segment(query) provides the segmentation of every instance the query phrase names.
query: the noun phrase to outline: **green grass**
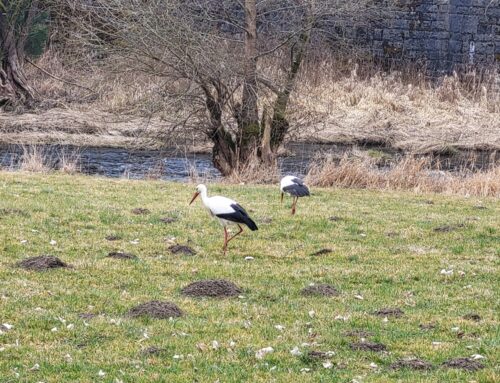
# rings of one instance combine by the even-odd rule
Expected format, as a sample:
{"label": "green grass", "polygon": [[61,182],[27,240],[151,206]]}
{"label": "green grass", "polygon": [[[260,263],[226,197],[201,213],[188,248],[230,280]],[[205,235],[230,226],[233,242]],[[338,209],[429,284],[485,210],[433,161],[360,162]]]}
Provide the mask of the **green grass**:
{"label": "green grass", "polygon": [[[498,317],[499,307],[500,204],[498,200],[337,189],[314,189],[312,197],[299,200],[297,216],[290,216],[290,199],[281,207],[277,186],[209,185],[209,193],[226,195],[239,201],[259,225],[259,232],[248,231],[230,243],[228,256],[222,256],[222,229],[197,202],[188,207],[195,185],[149,181],[111,180],[91,177],[13,173],[0,173],[0,322],[15,326],[0,336],[0,382],[271,382],[391,382],[498,382]],[[179,291],[190,282],[208,278],[227,278],[244,288],[243,297],[222,300],[186,298]],[[154,299],[174,301],[187,315],[177,320],[131,319],[124,314],[133,306]],[[73,265],[72,269],[30,272],[13,266],[25,257],[52,254]],[[348,344],[357,340],[343,334],[357,328],[375,333],[369,340],[386,344],[388,353],[352,351]],[[447,359],[481,354],[486,368],[474,373],[440,367]],[[335,351],[333,369],[325,369],[322,364],[289,353],[296,345],[302,350]],[[390,364],[409,355],[424,359],[436,366],[430,371],[391,370]],[[342,292],[339,297],[303,297],[299,291],[311,283],[330,283]],[[195,257],[172,255],[167,250],[171,236],[180,244],[190,244],[198,253]],[[383,307],[400,307],[406,315],[385,322],[372,312]],[[104,258],[113,249],[135,253],[140,260],[128,261]],[[255,359],[255,351],[271,345],[275,351],[261,360]],[[145,355],[140,351],[152,345],[166,350],[159,355]],[[434,232],[436,226],[465,225],[449,232]],[[150,215],[133,215],[130,210],[139,207],[150,209]],[[480,323],[461,318],[471,312],[482,316]],[[165,216],[179,217],[177,222],[165,225],[159,219]],[[436,328],[423,332],[418,324],[435,322]],[[79,319],[80,312],[101,314],[90,320]],[[334,252],[316,257],[310,254],[325,247]],[[122,235],[122,240],[111,242],[104,239],[108,234]],[[441,269],[454,269],[452,276],[440,275]],[[216,351],[210,347],[214,339],[221,345]],[[204,351],[196,347],[199,342],[208,345]],[[230,341],[236,342],[233,350],[227,349]],[[274,328],[277,324],[285,326],[283,332]],[[339,221],[329,221],[330,216],[339,216]],[[346,321],[335,319],[338,315],[348,317]],[[271,217],[272,223],[259,223]],[[308,348],[301,344],[317,342]],[[454,327],[464,334],[458,337]]]}

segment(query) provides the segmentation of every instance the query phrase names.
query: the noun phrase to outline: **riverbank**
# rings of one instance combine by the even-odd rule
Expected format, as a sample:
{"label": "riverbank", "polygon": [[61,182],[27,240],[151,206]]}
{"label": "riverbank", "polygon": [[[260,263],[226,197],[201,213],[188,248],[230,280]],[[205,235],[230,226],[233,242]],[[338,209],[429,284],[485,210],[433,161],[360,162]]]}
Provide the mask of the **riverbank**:
{"label": "riverbank", "polygon": [[[94,109],[68,109],[55,108],[19,114],[0,112],[0,144],[43,144],[122,148],[152,150],[175,146],[187,152],[210,153],[211,145],[202,134],[185,135],[172,129],[172,124],[166,122],[157,117],[148,118],[107,112]],[[352,115],[345,115],[337,120],[334,114],[322,123],[316,123],[290,137],[295,142],[352,145],[373,145],[408,153],[431,154],[447,151],[459,150],[464,151],[487,151],[500,150],[500,112],[496,121],[494,116],[482,115],[472,116],[466,121],[442,121],[438,124],[425,123],[421,126],[412,126],[408,124],[400,124],[396,121],[387,120],[381,125],[381,121],[363,122],[364,116],[359,121],[359,127],[354,127],[354,120],[347,124],[346,120],[356,119],[357,112]]]}
{"label": "riverbank", "polygon": [[[375,145],[406,153],[433,153],[452,150],[500,150],[500,79],[496,72],[481,73],[471,72],[460,78],[456,75],[430,81],[421,74],[397,72],[384,73],[371,66],[361,66],[343,63],[321,62],[305,66],[290,100],[289,115],[291,126],[288,142]],[[19,114],[0,112],[0,144],[47,144],[155,149],[176,146],[187,152],[210,152],[211,145],[203,134],[203,125],[199,123],[206,117],[203,110],[193,115],[189,114],[189,105],[172,107],[173,100],[164,96],[160,87],[161,79],[139,73],[117,71],[113,60],[100,62],[94,66],[82,68],[68,65],[54,52],[47,52],[38,61],[37,66],[51,68],[52,74],[61,79],[70,78],[72,82],[85,84],[86,90],[59,81],[30,66],[26,68],[29,79],[43,101],[37,109]],[[265,96],[262,102],[269,102],[273,99]]]}
{"label": "riverbank", "polygon": [[0,169],[46,174],[56,172],[95,175],[113,178],[140,179],[159,179],[184,182],[223,182],[231,184],[277,184],[283,175],[292,174],[301,177],[311,186],[336,187],[393,191],[406,190],[418,193],[437,193],[484,197],[500,197],[500,153],[496,151],[490,152],[449,152],[436,155],[408,155],[379,148],[361,148],[356,146],[299,144],[287,146],[287,156],[278,157],[276,166],[243,170],[225,178],[214,168],[210,155],[203,153],[187,153],[175,148],[159,150],[147,150],[101,147],[79,147],[55,145],[21,145],[0,146]]}

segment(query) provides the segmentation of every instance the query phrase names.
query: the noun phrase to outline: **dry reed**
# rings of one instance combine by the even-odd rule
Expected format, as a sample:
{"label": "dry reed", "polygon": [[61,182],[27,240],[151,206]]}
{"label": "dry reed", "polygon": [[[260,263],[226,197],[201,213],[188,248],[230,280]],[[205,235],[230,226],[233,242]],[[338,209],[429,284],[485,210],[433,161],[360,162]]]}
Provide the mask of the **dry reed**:
{"label": "dry reed", "polygon": [[387,190],[407,190],[419,193],[438,193],[485,197],[500,197],[500,166],[497,165],[486,171],[474,172],[465,169],[455,172],[446,172],[438,170],[432,170],[431,165],[432,159],[428,157],[418,158],[411,156],[405,157],[389,168],[379,168],[372,160],[366,159],[352,158],[345,156],[339,162],[331,158],[314,162],[311,166],[306,178],[306,182],[313,186],[327,187],[334,186],[345,188],[378,189]]}
{"label": "dry reed", "polygon": [[19,170],[30,172],[45,173],[50,170],[48,155],[43,148],[36,145],[22,145],[22,153],[19,166]]}

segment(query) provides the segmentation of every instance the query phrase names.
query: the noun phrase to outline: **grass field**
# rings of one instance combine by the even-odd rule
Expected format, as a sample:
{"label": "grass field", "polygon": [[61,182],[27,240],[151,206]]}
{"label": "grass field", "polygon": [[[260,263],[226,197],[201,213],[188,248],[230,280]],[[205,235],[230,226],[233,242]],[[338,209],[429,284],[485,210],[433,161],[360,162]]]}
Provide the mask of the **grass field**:
{"label": "grass field", "polygon": [[[228,256],[222,257],[222,229],[202,208],[200,201],[188,206],[195,185],[150,181],[129,181],[53,174],[0,173],[0,324],[0,382],[313,382],[498,382],[498,314],[499,310],[500,200],[336,189],[314,189],[311,198],[299,200],[297,216],[290,216],[290,199],[281,207],[277,187],[212,185],[208,193],[227,195],[241,202],[260,227],[258,232],[247,232],[230,243]],[[193,281],[218,278],[228,279],[244,289],[239,297],[221,299],[184,297],[179,290]],[[128,309],[153,299],[175,302],[186,315],[173,320],[127,317]],[[40,272],[24,270],[14,265],[22,259],[43,254],[55,255],[73,267]],[[485,368],[474,372],[441,366],[447,360],[475,355]],[[341,293],[335,297],[306,297],[299,292],[312,283],[329,283]],[[390,364],[407,357],[418,357],[434,365],[430,370],[392,369]],[[382,343],[388,349],[383,352],[353,350],[350,344],[363,341],[348,332],[364,330],[366,342]],[[198,252],[196,256],[172,255],[167,248],[174,242],[190,246]],[[121,250],[138,255],[137,261],[106,258],[108,252]],[[373,315],[376,310],[399,307],[405,314],[400,317]],[[314,359],[309,351],[332,351],[336,354]],[[256,351],[269,346],[275,350],[258,360]],[[148,208],[151,214],[133,215],[133,208]],[[162,223],[161,217],[178,218],[174,223]],[[480,315],[480,321],[463,318],[468,314]],[[330,254],[310,255],[322,249],[331,249]],[[111,234],[122,238],[114,242],[104,239]],[[81,313],[98,314],[92,318],[80,318]],[[156,353],[143,352],[153,346],[161,350]]]}

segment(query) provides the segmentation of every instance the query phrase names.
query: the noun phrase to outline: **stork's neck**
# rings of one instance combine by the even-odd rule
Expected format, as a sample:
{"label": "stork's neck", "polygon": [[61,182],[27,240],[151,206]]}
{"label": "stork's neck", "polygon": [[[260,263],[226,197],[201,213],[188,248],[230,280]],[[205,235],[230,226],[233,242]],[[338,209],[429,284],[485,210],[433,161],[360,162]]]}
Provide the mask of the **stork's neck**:
{"label": "stork's neck", "polygon": [[205,206],[208,206],[208,197],[209,199],[207,192],[207,190],[206,189],[202,189],[200,193],[201,197],[202,200]]}

